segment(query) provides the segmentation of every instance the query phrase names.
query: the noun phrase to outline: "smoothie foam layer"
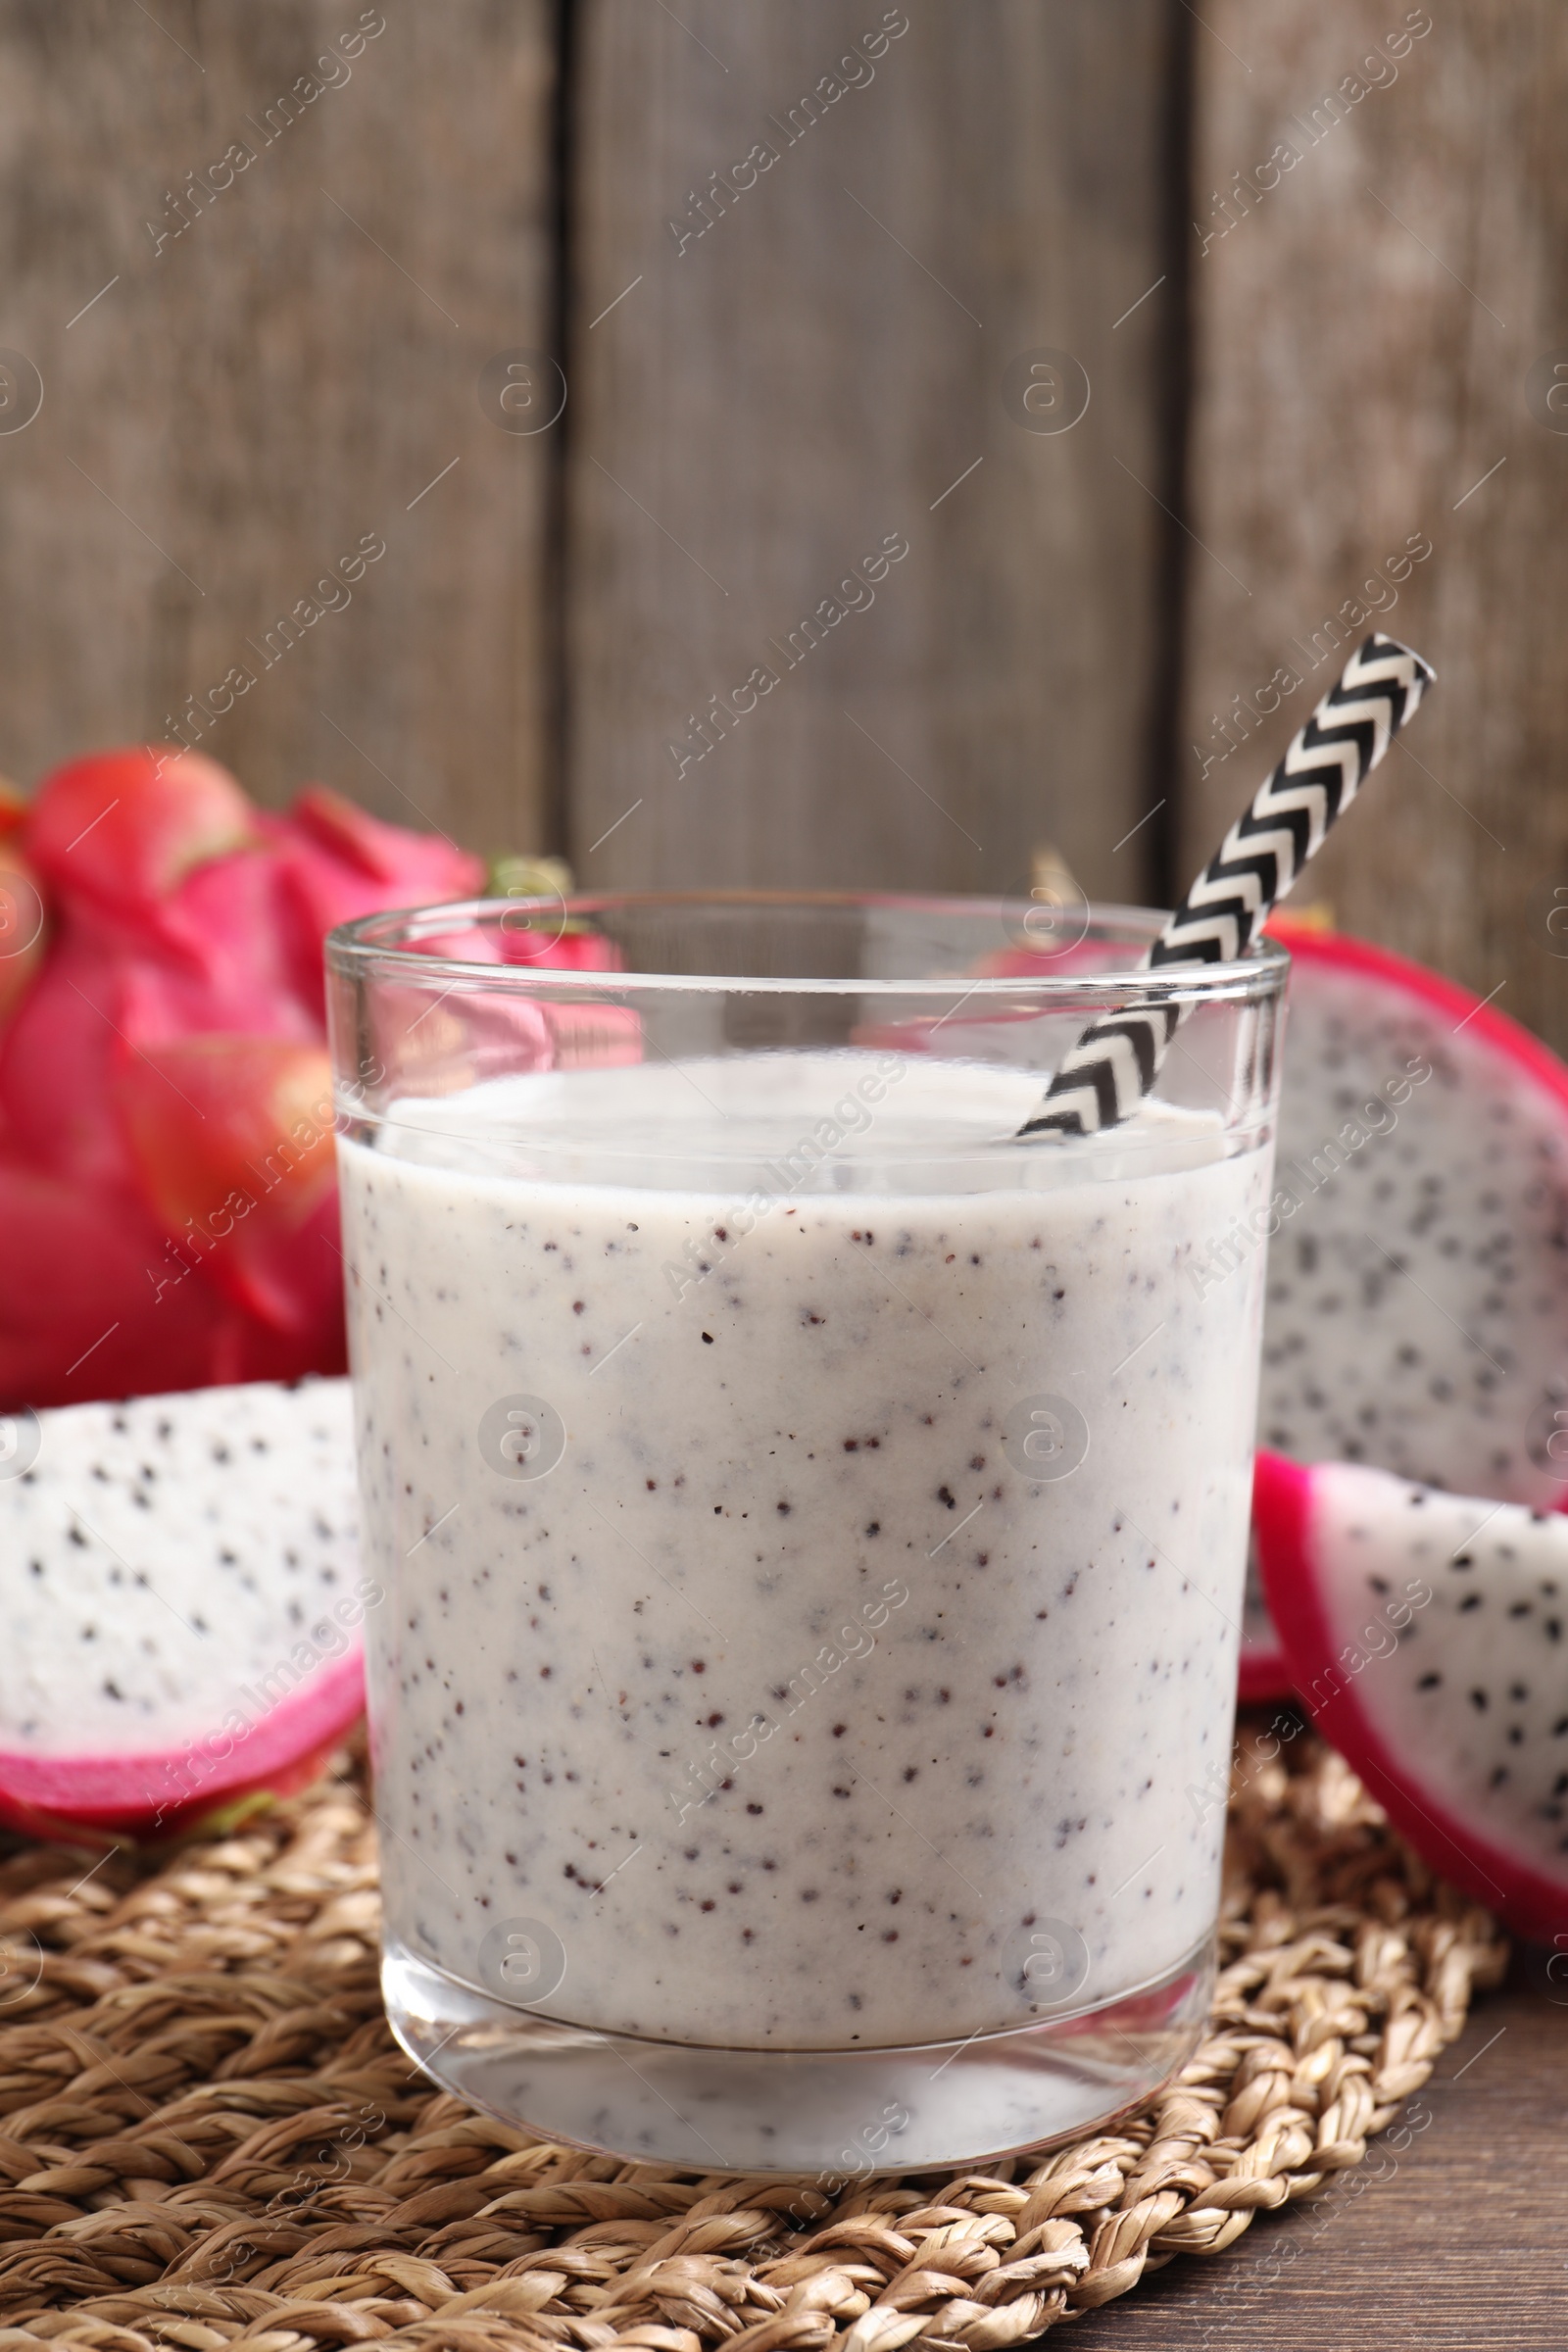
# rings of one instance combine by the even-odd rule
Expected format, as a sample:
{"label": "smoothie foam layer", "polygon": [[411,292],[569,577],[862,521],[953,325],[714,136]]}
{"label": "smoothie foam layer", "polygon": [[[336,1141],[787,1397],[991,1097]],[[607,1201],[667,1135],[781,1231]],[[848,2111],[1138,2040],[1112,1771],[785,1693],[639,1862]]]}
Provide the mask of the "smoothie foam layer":
{"label": "smoothie foam layer", "polygon": [[[486,1936],[524,1921],[565,1963],[542,2013],[621,2032],[762,2048],[880,2047],[1004,2030],[1150,1982],[1202,1939],[1215,1911],[1222,1818],[1204,1795],[1229,1755],[1261,1308],[1252,1255],[1202,1296],[1186,1269],[1266,1195],[1268,1153],[1157,1105],[1093,1146],[1006,1145],[1039,1090],[1033,1073],[825,1052],[502,1081],[434,1102],[402,1102],[373,1139],[340,1142],[367,1544],[389,1599],[367,1622],[389,1933],[441,1969],[482,1987]],[[828,1162],[799,1150],[835,1104],[870,1098],[866,1119],[841,1111]]]}

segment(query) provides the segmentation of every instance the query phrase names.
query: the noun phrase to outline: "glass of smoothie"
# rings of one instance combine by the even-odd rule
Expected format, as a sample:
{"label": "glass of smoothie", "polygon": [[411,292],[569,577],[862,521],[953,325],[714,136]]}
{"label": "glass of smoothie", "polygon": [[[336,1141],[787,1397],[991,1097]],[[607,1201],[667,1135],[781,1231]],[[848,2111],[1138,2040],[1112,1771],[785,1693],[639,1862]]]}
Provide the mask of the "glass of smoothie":
{"label": "glass of smoothie", "polygon": [[[1238,963],[1143,972],[1158,915],[964,900],[761,893],[480,903],[358,920],[327,943],[366,1567],[385,1594],[367,1621],[387,2010],[406,2049],[465,2100],[550,2138],[706,2172],[813,2174],[965,2166],[1088,2131],[1142,2101],[1188,2058],[1207,2017],[1245,1569],[1285,953],[1266,939]],[[1096,1015],[1176,994],[1187,1013],[1153,1091],[1126,1122],[1095,1138],[1015,1140],[1061,1055]]]}

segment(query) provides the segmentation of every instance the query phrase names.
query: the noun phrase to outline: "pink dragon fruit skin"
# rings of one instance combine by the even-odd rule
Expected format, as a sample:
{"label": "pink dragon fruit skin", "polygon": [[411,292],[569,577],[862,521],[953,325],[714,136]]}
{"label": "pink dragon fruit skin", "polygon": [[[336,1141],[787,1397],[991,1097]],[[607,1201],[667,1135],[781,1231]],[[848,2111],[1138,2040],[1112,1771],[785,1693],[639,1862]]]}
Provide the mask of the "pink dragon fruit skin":
{"label": "pink dragon fruit skin", "polygon": [[292,899],[295,985],[319,1026],[324,1023],[324,977],[319,944],[329,929],[361,915],[391,908],[438,904],[474,896],[483,885],[483,862],[438,837],[411,833],[375,818],[329,789],[313,785],[298,795],[287,817],[269,826],[286,891]]}
{"label": "pink dragon fruit skin", "polygon": [[184,875],[216,856],[240,848],[256,837],[256,813],[234,777],[203,755],[170,745],[133,747],[90,755],[54,770],[37,791],[22,831],[26,854],[53,900],[66,906],[96,906],[113,924],[158,920]]}
{"label": "pink dragon fruit skin", "polygon": [[4,786],[0,779],[0,1025],[5,1021],[30,986],[47,949],[47,930],[42,894],[36,874],[12,841],[4,837],[9,814]]}
{"label": "pink dragon fruit skin", "polygon": [[[483,885],[482,861],[444,841],[382,823],[322,787],[308,788],[285,816],[258,812],[226,769],[176,747],[144,745],[74,760],[46,779],[3,845],[12,861],[37,872],[52,932],[0,1028],[0,1408],[339,1370],[344,1362],[335,1200],[323,1150],[308,1151],[312,1179],[252,1180],[246,1161],[272,1162],[303,1117],[301,1092],[321,1100],[325,1065],[321,944],[326,929],[363,912],[472,896]],[[250,1194],[252,1207],[203,1243],[235,1189]]]}
{"label": "pink dragon fruit skin", "polygon": [[59,916],[52,948],[39,973],[0,1035],[0,1134],[31,1168],[92,1186],[127,1184],[131,1172],[122,1138],[103,1112],[116,1056],[123,984],[121,957],[96,951],[70,916]]}
{"label": "pink dragon fruit skin", "polygon": [[[77,1186],[0,1159],[0,1396],[5,1409],[260,1379],[291,1380],[314,1368],[319,1344],[283,1334],[231,1307],[210,1283],[194,1275],[182,1282],[166,1232],[137,1194],[127,1188]],[[342,1354],[334,1352],[322,1368],[340,1369]]]}
{"label": "pink dragon fruit skin", "polygon": [[147,1198],[168,1233],[182,1238],[167,1255],[170,1275],[181,1283],[198,1274],[230,1301],[270,1328],[308,1343],[317,1361],[337,1354],[341,1293],[333,1149],[334,1118],[330,1059],[322,1047],[284,1040],[217,1034],[172,1040],[126,1058],[118,1072],[117,1104]]}

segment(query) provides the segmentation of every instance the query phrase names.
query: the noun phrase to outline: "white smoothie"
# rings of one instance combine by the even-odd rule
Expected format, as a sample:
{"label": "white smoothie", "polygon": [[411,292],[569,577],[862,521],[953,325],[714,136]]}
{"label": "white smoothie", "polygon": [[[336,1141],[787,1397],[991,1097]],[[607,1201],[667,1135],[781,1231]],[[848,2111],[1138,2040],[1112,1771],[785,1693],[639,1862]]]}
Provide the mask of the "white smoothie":
{"label": "white smoothie", "polygon": [[514,1920],[542,1925],[565,1965],[541,2013],[602,2030],[756,2049],[887,2047],[1006,2030],[1157,1981],[1201,1942],[1215,1915],[1222,1818],[1206,1794],[1228,1764],[1247,1539],[1263,1253],[1200,1294],[1187,1267],[1267,1197],[1268,1158],[1201,1116],[1152,1106],[1106,1140],[1017,1147],[1006,1140],[1040,1097],[1036,1073],[849,1051],[760,1054],[497,1080],[437,1101],[402,1102],[370,1141],[339,1141],[368,1565],[389,1593],[367,1625],[388,1933],[466,1984],[485,1986],[484,1938]]}

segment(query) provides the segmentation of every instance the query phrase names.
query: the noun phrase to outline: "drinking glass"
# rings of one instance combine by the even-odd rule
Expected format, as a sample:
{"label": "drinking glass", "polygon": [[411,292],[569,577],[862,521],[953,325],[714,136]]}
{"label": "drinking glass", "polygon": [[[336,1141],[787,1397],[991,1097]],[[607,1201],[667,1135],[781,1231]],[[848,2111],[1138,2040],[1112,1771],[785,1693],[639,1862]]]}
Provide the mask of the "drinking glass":
{"label": "drinking glass", "polygon": [[[1157,914],[975,900],[726,893],[484,902],[355,921],[327,943],[366,1565],[386,1596],[367,1622],[388,2012],[405,2048],[466,2101],[556,2140],[703,2171],[820,2173],[965,2166],[1087,2132],[1139,2103],[1189,2057],[1208,2013],[1246,1551],[1285,952],[1265,939],[1239,963],[1142,971]],[[1065,1049],[1105,1010],[1176,999],[1185,1015],[1152,1095],[1125,1123],[1093,1139],[1016,1138]]]}

